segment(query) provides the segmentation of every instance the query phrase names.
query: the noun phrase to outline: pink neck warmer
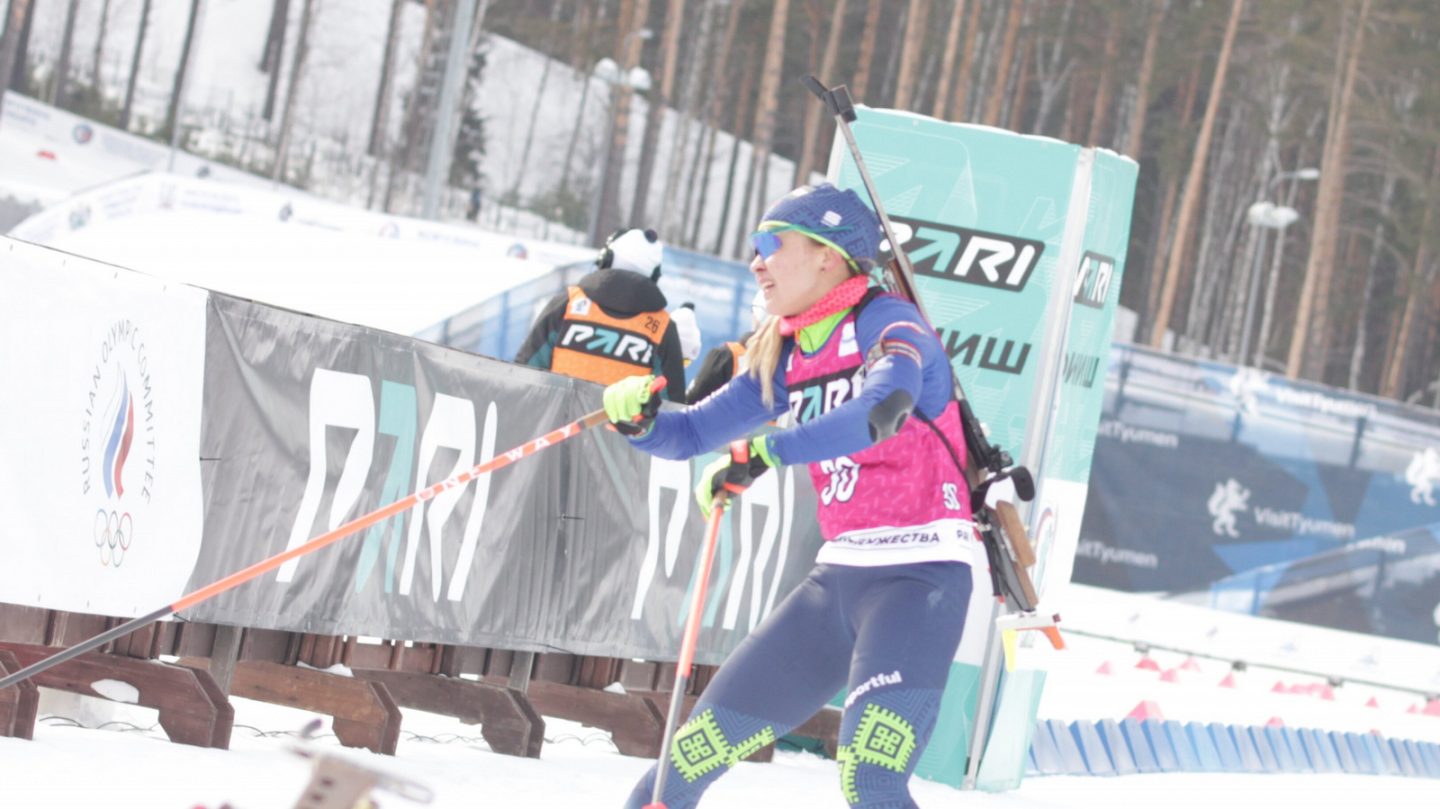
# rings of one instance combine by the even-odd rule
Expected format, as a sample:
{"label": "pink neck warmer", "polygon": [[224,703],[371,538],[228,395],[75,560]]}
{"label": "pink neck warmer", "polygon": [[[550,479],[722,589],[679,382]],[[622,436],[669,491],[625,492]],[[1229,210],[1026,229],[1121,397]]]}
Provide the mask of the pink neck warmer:
{"label": "pink neck warmer", "polygon": [[861,275],[852,277],[838,285],[807,310],[795,316],[782,317],[779,328],[782,336],[792,336],[803,328],[856,305],[864,295],[869,285],[868,277]]}

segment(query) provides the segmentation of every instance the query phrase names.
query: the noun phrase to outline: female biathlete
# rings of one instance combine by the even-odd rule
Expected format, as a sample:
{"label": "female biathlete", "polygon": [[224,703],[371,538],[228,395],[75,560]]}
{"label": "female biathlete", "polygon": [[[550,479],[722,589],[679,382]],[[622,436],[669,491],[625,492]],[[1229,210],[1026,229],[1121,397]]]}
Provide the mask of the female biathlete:
{"label": "female biathlete", "polygon": [[[972,590],[972,569],[983,570],[985,559],[972,525],[968,491],[960,467],[966,459],[947,355],[913,303],[870,287],[868,274],[882,238],[878,220],[857,194],[827,184],[796,189],[769,209],[751,239],[756,253],[750,265],[772,315],[749,341],[750,368],[711,397],[680,412],[657,414],[649,401],[651,377],[632,377],[613,384],[604,391],[605,413],[638,449],[679,460],[720,448],[789,410],[794,425],[737,445],[703,472],[696,494],[707,517],[717,492],[740,493],[766,468],[807,463],[819,496],[818,520],[824,540],[813,570],[767,619],[744,639],[709,683],[667,754],[664,802],[668,809],[694,808],[704,790],[736,761],[795,728],[845,688],[838,757],[843,795],[853,807],[914,807],[907,783],[933,728],[951,662],[961,637]],[[653,766],[628,799],[631,809],[649,804],[655,773]]]}

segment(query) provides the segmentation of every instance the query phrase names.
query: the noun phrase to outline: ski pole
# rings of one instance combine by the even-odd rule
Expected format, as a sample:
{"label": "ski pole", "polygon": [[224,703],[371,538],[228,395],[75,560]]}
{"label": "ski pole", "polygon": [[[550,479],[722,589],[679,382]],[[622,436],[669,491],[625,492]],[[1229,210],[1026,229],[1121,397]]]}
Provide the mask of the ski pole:
{"label": "ski pole", "polygon": [[884,235],[891,247],[891,251],[900,272],[890,274],[897,291],[909,298],[920,311],[922,316],[930,323],[929,318],[914,283],[913,267],[908,256],[896,238],[894,228],[888,215],[880,202],[880,198],[849,124],[857,118],[848,89],[843,85],[829,90],[813,76],[807,74],[802,80],[808,89],[820,99],[835,118],[838,129],[845,140],[866,191],[881,223]]}
{"label": "ski pole", "polygon": [[[318,550],[435,497],[445,491],[465,485],[479,476],[506,467],[543,449],[572,437],[586,429],[608,421],[603,408],[574,421],[388,505],[357,518],[295,547],[274,555],[190,593],[170,604],[128,621],[17,671],[0,679],[0,689],[11,686],[105,644],[123,637],[150,624],[207,600],[274,569],[291,560]],[[651,388],[653,396],[666,385],[665,377],[657,377]]]}
{"label": "ski pole", "polygon": [[684,692],[690,676],[700,628],[702,615],[721,519],[728,503],[729,493],[722,490],[714,498],[700,560],[701,565],[696,586],[693,592],[682,639],[681,649],[661,746],[657,759],[656,772],[651,801],[643,809],[667,809],[662,799],[667,768],[666,758],[673,741]]}

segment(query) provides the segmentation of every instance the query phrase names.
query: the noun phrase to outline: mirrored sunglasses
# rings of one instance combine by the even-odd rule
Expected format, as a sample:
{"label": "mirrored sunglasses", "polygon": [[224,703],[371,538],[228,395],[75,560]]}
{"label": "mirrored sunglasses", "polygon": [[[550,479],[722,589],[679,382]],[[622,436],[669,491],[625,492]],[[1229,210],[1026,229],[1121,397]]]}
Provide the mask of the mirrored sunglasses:
{"label": "mirrored sunglasses", "polygon": [[769,260],[780,248],[782,243],[778,233],[770,230],[751,233],[750,240],[756,254],[765,260]]}

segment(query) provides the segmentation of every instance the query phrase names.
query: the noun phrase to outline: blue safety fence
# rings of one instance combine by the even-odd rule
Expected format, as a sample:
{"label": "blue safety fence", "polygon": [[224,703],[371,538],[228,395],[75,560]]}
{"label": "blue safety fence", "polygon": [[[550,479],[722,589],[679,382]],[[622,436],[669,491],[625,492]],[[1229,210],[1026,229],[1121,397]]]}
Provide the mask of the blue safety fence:
{"label": "blue safety fence", "polygon": [[1271,725],[1257,726],[1128,718],[1120,721],[1038,720],[1027,762],[1028,775],[1085,775],[1108,776],[1161,772],[1335,773],[1440,778],[1440,744],[1403,739],[1391,739],[1377,733],[1365,734]]}

